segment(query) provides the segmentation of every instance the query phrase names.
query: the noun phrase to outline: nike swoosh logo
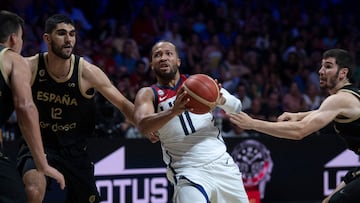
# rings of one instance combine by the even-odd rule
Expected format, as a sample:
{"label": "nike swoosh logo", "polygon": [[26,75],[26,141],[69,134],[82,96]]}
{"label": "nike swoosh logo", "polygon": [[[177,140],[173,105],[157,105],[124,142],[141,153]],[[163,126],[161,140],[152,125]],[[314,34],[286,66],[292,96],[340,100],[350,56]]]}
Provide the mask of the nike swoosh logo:
{"label": "nike swoosh logo", "polygon": [[166,95],[165,97],[159,97],[159,100],[160,102],[166,99]]}

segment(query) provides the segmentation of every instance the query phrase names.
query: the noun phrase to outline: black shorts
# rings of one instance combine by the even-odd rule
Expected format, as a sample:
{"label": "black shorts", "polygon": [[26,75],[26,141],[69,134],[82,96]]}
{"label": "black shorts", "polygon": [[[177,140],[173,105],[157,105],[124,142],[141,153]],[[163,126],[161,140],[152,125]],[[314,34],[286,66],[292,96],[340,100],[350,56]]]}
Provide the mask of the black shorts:
{"label": "black shorts", "polygon": [[[338,191],[330,198],[329,203],[359,203],[360,201],[360,167],[349,172],[346,176],[344,180],[346,184],[345,187]],[[351,172],[358,172],[357,175],[353,175],[352,177],[348,177],[353,173]]]}
{"label": "black shorts", "polygon": [[[58,170],[64,175],[67,193],[66,200],[67,203],[76,203],[81,202],[88,203],[95,203],[100,201],[99,194],[95,183],[94,170],[94,165],[89,157],[86,149],[86,145],[75,145],[73,146],[56,149],[45,148],[46,156],[49,164]],[[26,172],[32,169],[35,169],[35,165],[32,157],[28,147],[23,144],[20,149],[18,156],[17,165],[18,169],[22,175]],[[49,185],[52,181],[48,181]]]}
{"label": "black shorts", "polygon": [[26,203],[26,196],[24,188],[24,185],[20,176],[20,175],[16,169],[15,163],[11,161],[5,156],[0,151],[0,202],[3,203]]}

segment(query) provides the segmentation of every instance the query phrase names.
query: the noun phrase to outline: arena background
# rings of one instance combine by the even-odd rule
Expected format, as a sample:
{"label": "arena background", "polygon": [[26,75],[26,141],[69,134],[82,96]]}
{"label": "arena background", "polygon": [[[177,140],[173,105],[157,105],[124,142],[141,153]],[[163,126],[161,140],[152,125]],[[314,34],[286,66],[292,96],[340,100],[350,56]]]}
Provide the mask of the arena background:
{"label": "arena background", "polygon": [[[83,23],[80,29],[75,52],[85,57],[101,67],[114,81],[125,96],[132,100],[136,89],[126,83],[129,75],[111,75],[112,70],[105,61],[108,48],[112,44],[111,38],[119,34],[116,25],[126,25],[130,28],[144,5],[150,5],[153,10],[165,7],[167,12],[161,17],[168,17],[180,10],[186,17],[180,29],[182,35],[187,37],[184,41],[190,44],[189,24],[200,11],[205,15],[205,20],[215,17],[219,26],[223,22],[219,7],[229,11],[235,11],[237,27],[233,30],[241,32],[244,42],[242,60],[246,66],[257,66],[249,76],[241,77],[248,85],[249,96],[253,96],[252,87],[256,84],[260,72],[260,80],[265,81],[270,78],[267,71],[262,72],[260,68],[266,68],[269,52],[274,53],[283,60],[276,64],[282,67],[274,72],[280,76],[290,64],[282,56],[298,36],[304,37],[305,49],[311,62],[300,77],[295,78],[298,82],[312,77],[317,70],[319,53],[327,48],[340,47],[348,49],[356,57],[357,67],[354,77],[355,84],[359,86],[360,65],[359,14],[358,1],[342,0],[325,0],[317,1],[295,0],[290,1],[270,0],[149,0],[78,0],[1,0],[0,9],[6,9],[17,13],[26,20],[23,55],[28,56],[45,50],[41,38],[44,20],[48,15],[58,12],[68,12],[65,4],[82,12],[92,27]],[[265,186],[264,196],[261,203],[317,203],[339,182],[346,171],[355,166],[360,166],[359,158],[345,149],[344,141],[334,133],[330,126],[301,141],[293,141],[274,138],[254,132],[247,132],[247,136],[231,137],[225,138],[229,153],[233,152],[240,143],[247,140],[259,141],[268,151],[271,157],[272,169]],[[89,139],[89,149],[96,165],[97,183],[105,202],[124,203],[167,202],[171,195],[171,186],[165,180],[164,167],[159,144],[152,144],[145,139],[139,138],[133,128],[131,137],[122,129],[124,122],[122,115],[100,97],[97,97],[98,107],[96,134]],[[15,158],[19,137],[18,131],[13,118],[4,129],[4,145],[11,158]],[[63,202],[63,193],[55,187],[47,195],[45,202],[50,203]],[[137,41],[142,60],[147,56],[148,45]],[[197,69],[183,62],[182,71],[189,74]],[[271,43],[267,48],[261,43],[255,45],[256,38],[265,43],[267,35]],[[283,85],[279,91],[288,91],[288,84],[282,79]],[[255,64],[252,64],[254,49],[258,57]],[[152,40],[160,39],[163,33],[158,33]],[[167,19],[155,18],[161,22],[173,22]],[[269,33],[259,32],[261,25],[266,25],[264,31]],[[161,32],[170,30],[163,25]],[[134,38],[130,29],[127,37]],[[77,23],[84,22],[82,18],[77,18]],[[208,39],[204,39],[203,50]],[[151,81],[137,83],[144,85]],[[264,103],[268,102],[265,94],[264,99]],[[160,17],[154,11],[153,16]],[[300,60],[294,64],[302,64]],[[151,76],[145,75],[148,80]],[[328,42],[322,44],[321,40]],[[325,96],[321,91],[319,95]],[[305,94],[305,89],[300,90]]]}

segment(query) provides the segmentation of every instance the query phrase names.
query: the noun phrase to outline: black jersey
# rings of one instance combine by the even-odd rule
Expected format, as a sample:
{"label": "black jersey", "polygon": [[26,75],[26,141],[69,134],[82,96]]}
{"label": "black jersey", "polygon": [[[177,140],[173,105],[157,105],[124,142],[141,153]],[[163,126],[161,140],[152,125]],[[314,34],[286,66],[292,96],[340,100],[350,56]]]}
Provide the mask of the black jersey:
{"label": "black jersey", "polygon": [[4,53],[10,49],[3,47],[5,46],[0,46],[0,109],[1,107],[0,114],[0,127],[5,124],[6,121],[8,120],[14,109],[12,94],[12,92],[9,86],[10,81],[7,75],[5,75],[5,71],[4,70],[2,60],[3,62]]}
{"label": "black jersey", "polygon": [[85,93],[81,92],[80,88],[81,82],[81,74],[83,58],[75,55],[71,55],[71,65],[69,74],[67,78],[63,80],[56,80],[50,75],[46,68],[47,64],[44,59],[46,55],[41,52],[38,56],[39,62],[35,77],[32,85],[32,89],[35,102],[39,112],[39,119],[41,130],[42,138],[45,146],[50,147],[62,147],[72,145],[85,140],[85,138],[93,133],[95,125],[95,119],[94,92],[94,88]]}
{"label": "black jersey", "polygon": [[[337,132],[344,138],[350,150],[353,150],[355,153],[360,154],[360,114],[357,118],[349,119],[351,118],[343,117],[338,117],[334,119],[334,127]],[[339,91],[344,91],[352,93],[354,95],[360,100],[360,92],[359,88],[357,88],[351,85],[347,85],[340,89]]]}

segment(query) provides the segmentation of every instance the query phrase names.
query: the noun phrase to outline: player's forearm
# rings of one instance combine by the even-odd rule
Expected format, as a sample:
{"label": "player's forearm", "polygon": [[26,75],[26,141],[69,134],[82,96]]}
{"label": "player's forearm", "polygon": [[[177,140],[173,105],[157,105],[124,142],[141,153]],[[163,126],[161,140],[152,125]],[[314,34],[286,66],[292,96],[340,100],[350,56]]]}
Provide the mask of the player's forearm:
{"label": "player's forearm", "polygon": [[172,110],[174,109],[168,109],[168,110],[157,113],[149,114],[140,119],[137,123],[137,126],[140,132],[145,135],[148,135],[152,133],[157,131],[173,118],[178,115]]}
{"label": "player's forearm", "polygon": [[130,100],[125,99],[123,102],[124,104],[122,109],[120,109],[121,111],[125,116],[131,124],[135,125],[134,112],[134,104],[129,101]]}
{"label": "player's forearm", "polygon": [[297,121],[297,123],[289,121],[290,122],[272,122],[264,121],[256,119],[253,119],[253,123],[251,129],[254,130],[261,132],[265,134],[280,138],[283,138],[297,140],[303,139],[307,134],[303,132],[304,128],[304,126],[300,125]]}

